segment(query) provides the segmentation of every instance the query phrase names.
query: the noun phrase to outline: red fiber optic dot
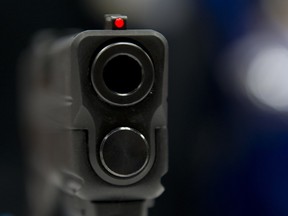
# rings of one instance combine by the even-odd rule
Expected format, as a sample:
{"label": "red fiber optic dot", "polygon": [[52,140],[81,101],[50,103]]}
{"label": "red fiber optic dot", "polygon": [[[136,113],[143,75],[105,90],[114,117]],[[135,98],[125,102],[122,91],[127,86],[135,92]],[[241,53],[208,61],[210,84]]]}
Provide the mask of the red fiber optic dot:
{"label": "red fiber optic dot", "polygon": [[124,27],[125,23],[125,22],[122,18],[118,18],[114,21],[114,25],[118,28],[120,29]]}

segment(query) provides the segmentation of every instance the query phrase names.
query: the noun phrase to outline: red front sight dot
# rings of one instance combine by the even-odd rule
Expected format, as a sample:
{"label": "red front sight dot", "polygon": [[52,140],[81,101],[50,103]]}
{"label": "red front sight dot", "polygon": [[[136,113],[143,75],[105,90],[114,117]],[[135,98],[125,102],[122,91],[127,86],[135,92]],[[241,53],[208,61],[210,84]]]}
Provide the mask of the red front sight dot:
{"label": "red front sight dot", "polygon": [[123,30],[127,29],[127,16],[122,15],[118,14],[106,14],[105,17],[105,29],[118,30]]}
{"label": "red front sight dot", "polygon": [[121,18],[117,18],[116,20],[115,18],[114,24],[116,28],[121,29],[125,26],[125,21]]}

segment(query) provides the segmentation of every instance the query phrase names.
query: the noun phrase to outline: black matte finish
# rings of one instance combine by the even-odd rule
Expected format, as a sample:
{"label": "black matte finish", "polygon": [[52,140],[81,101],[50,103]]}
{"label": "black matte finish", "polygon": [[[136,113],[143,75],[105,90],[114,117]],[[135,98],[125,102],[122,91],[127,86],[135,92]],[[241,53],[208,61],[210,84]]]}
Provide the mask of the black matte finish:
{"label": "black matte finish", "polygon": [[[44,135],[47,131],[38,134],[37,149],[31,149],[33,156],[39,159],[37,166],[41,167],[41,174],[49,183],[39,193],[39,197],[45,196],[43,192],[58,188],[78,199],[88,202],[122,202],[141,201],[155,199],[164,191],[161,181],[162,176],[167,172],[168,166],[167,126],[168,48],[166,39],[160,34],[152,30],[127,30],[123,31],[103,30],[95,30],[63,37],[53,32],[45,33],[38,37],[30,54],[31,72],[24,75],[39,78],[46,81],[32,89],[31,93],[47,102],[48,106],[39,107],[35,100],[31,100],[34,111],[30,114],[39,113],[45,113],[44,119],[48,116],[45,128],[50,128],[49,134]],[[119,56],[129,56],[138,63],[141,68],[141,78],[134,77],[129,81],[131,85],[119,90],[115,89],[122,85],[121,83],[111,87],[107,77],[103,74],[112,58]],[[51,196],[51,203],[56,202],[56,198]],[[139,86],[130,92],[130,86]],[[50,154],[41,154],[43,149]],[[39,49],[34,49],[40,46],[46,49]],[[33,125],[40,129],[39,125]],[[123,93],[124,89],[129,92]]]}

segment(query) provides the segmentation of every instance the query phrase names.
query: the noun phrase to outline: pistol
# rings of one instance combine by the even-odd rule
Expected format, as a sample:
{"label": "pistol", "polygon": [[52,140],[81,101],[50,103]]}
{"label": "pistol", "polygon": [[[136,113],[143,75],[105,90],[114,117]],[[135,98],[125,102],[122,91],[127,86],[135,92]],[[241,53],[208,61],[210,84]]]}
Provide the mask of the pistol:
{"label": "pistol", "polygon": [[23,118],[27,153],[28,196],[30,204],[30,215],[37,216],[65,215],[98,216],[146,216],[148,208],[152,206],[153,202],[164,190],[161,180],[168,168],[167,100],[168,90],[168,46],[165,37],[154,30],[127,30],[127,16],[110,14],[105,16],[105,29],[82,31],[72,29],[63,31],[47,30],[37,35],[24,56],[21,77],[24,106]]}

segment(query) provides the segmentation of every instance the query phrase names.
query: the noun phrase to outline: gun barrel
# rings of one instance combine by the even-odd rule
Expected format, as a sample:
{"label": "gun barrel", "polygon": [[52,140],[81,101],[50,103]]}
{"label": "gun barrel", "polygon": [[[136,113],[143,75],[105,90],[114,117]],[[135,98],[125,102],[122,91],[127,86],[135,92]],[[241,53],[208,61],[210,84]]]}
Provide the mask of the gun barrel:
{"label": "gun barrel", "polygon": [[102,99],[111,104],[121,106],[129,106],[138,103],[146,97],[150,91],[154,82],[154,66],[148,54],[139,46],[133,43],[123,42],[109,44],[101,50],[96,57],[93,63],[91,76],[92,82],[96,91],[102,98]]}

